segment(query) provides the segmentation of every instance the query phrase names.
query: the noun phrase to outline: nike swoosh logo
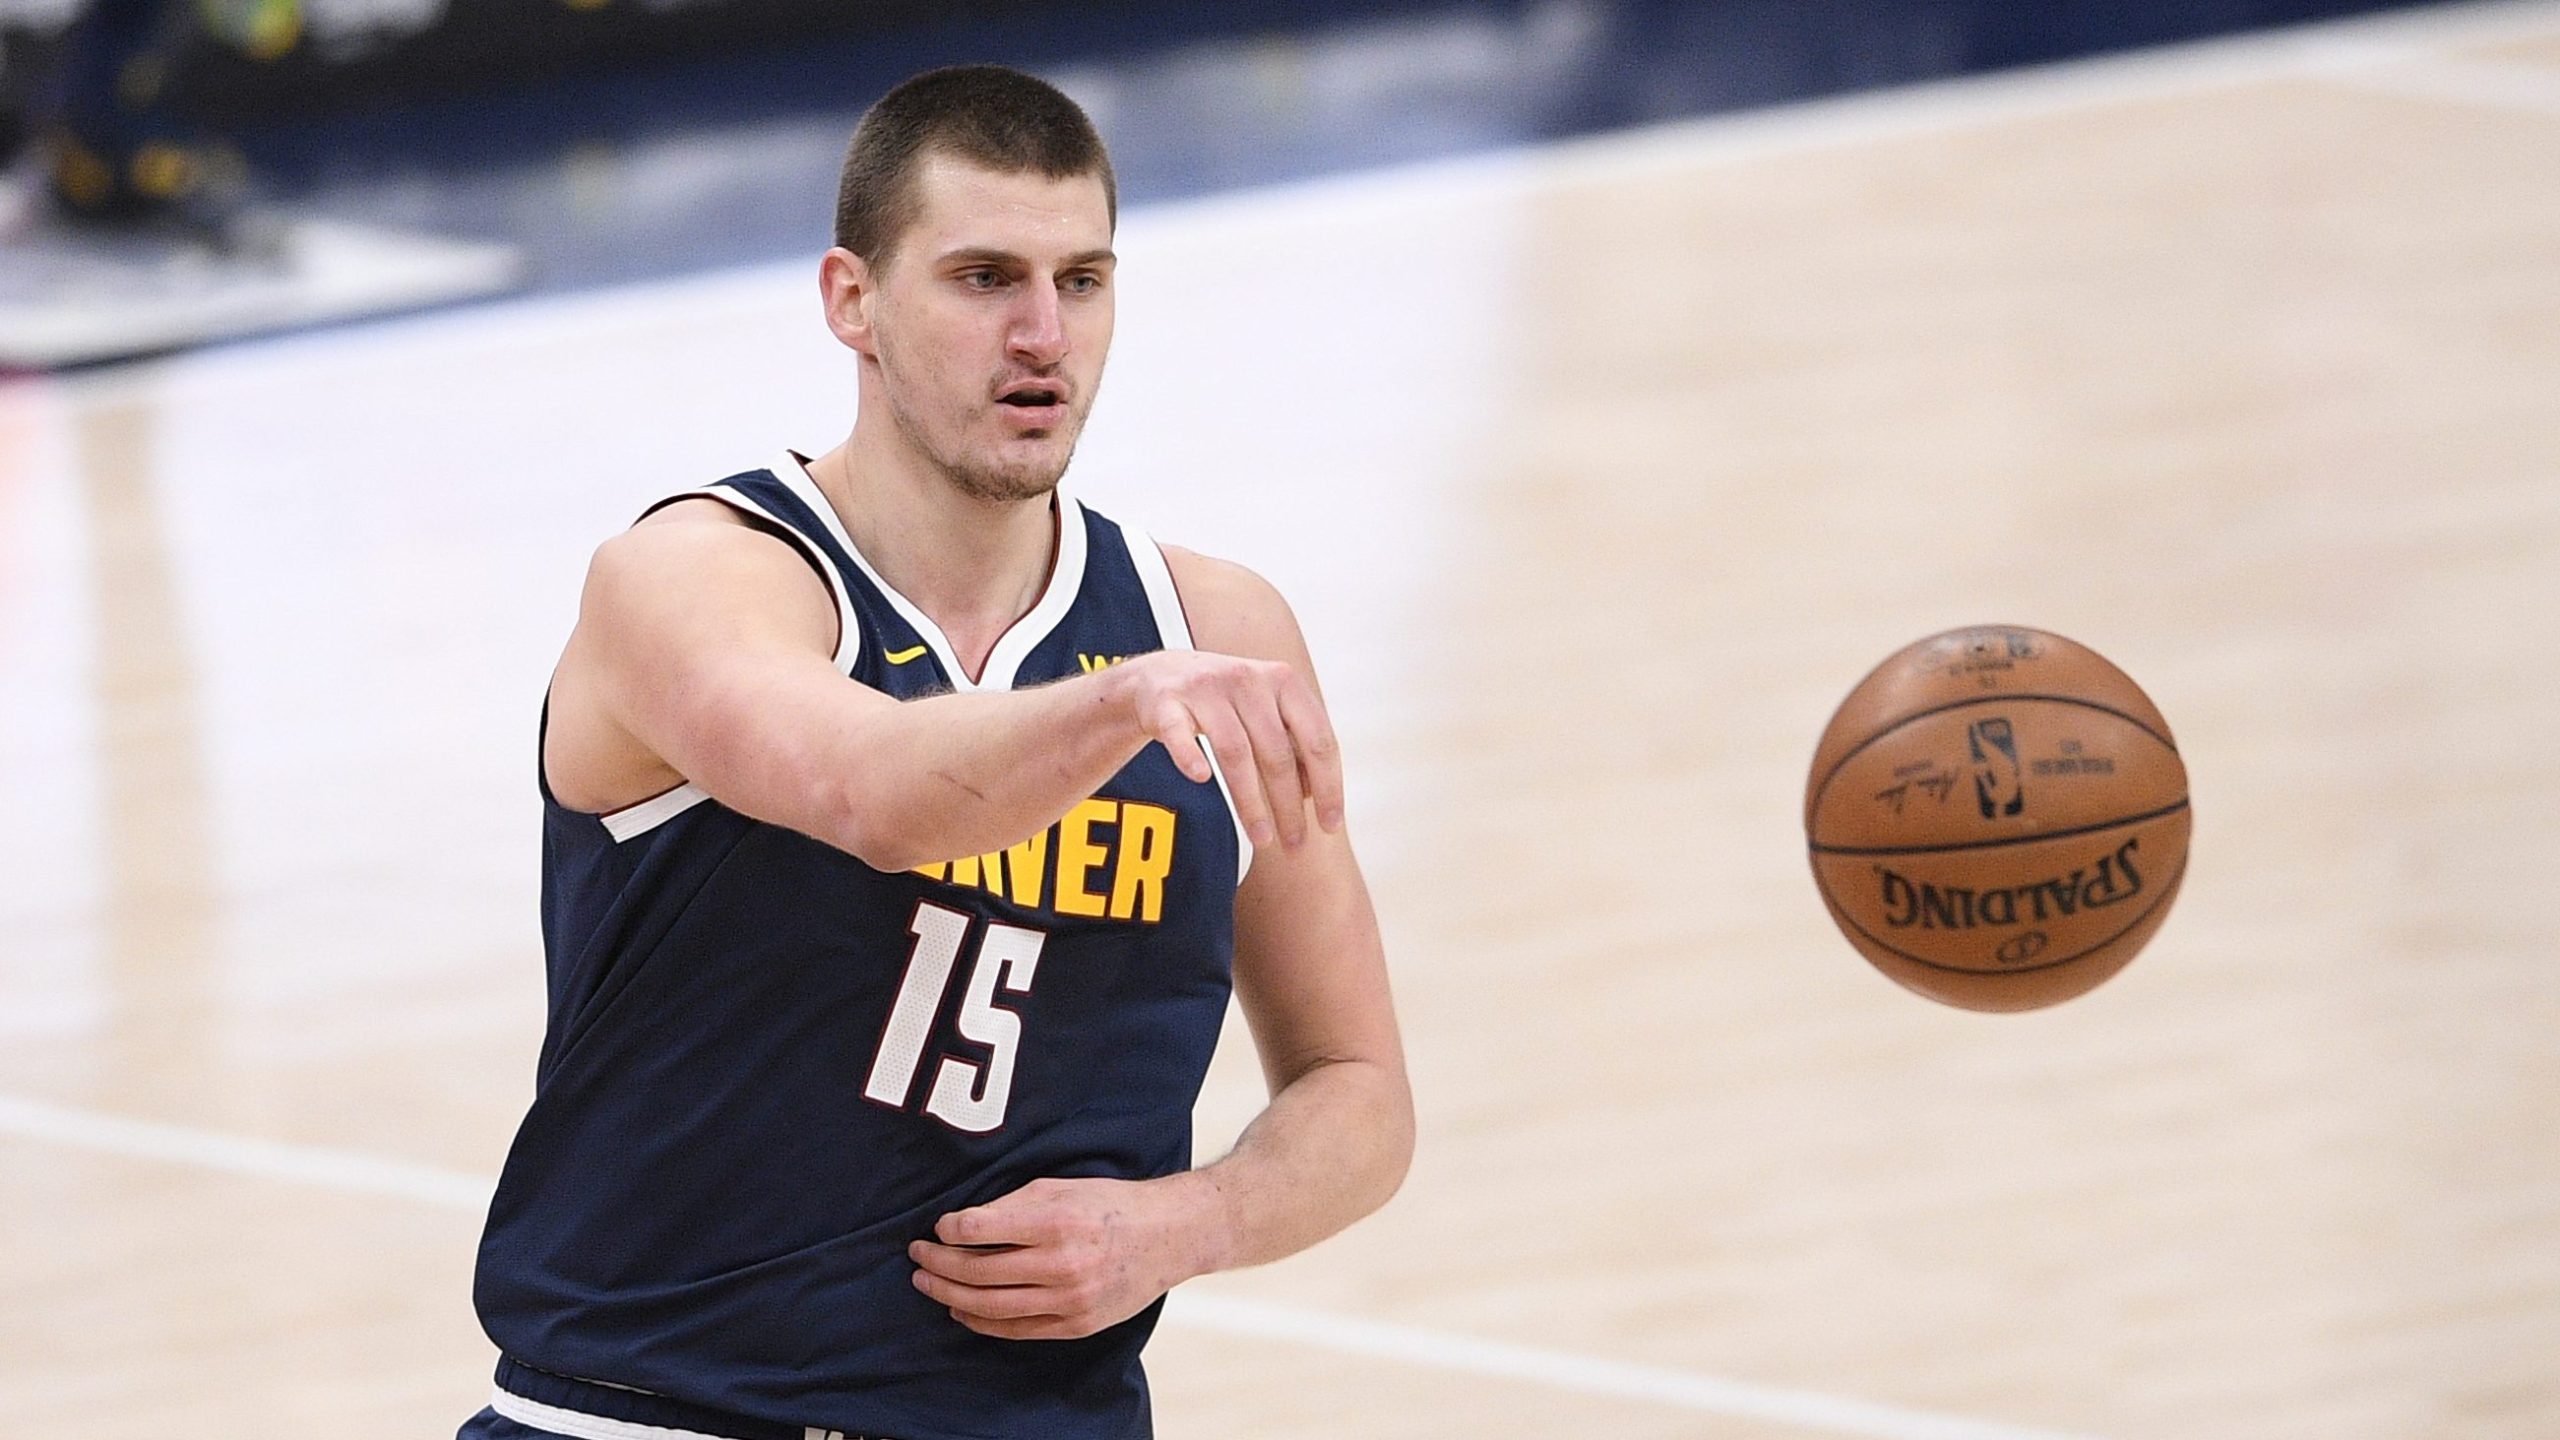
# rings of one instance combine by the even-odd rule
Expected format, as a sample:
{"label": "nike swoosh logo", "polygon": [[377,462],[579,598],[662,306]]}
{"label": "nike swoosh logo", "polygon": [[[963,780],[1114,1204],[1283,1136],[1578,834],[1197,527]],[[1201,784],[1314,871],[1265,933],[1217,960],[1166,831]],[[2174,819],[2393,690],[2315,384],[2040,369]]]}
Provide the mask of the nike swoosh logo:
{"label": "nike swoosh logo", "polygon": [[897,651],[883,651],[884,657],[891,665],[903,665],[926,653],[928,647],[923,644],[918,644],[906,649]]}

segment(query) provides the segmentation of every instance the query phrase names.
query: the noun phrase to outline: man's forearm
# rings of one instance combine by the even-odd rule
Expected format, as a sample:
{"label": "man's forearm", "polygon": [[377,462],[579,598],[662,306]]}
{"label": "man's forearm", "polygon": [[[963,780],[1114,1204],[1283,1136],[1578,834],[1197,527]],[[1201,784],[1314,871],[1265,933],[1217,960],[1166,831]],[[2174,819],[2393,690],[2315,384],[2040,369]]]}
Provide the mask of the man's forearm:
{"label": "man's forearm", "polygon": [[817,774],[831,776],[832,822],[822,837],[884,871],[1004,849],[1042,829],[1089,795],[1150,741],[1165,743],[1178,770],[1195,782],[1208,783],[1215,773],[1203,740],[1222,758],[1230,801],[1255,844],[1302,839],[1311,802],[1322,826],[1340,824],[1340,773],[1329,728],[1305,683],[1287,665],[1185,650],[1148,652],[1096,672],[1023,692],[951,695],[873,707],[859,726],[831,735],[827,752],[810,756]]}
{"label": "man's forearm", "polygon": [[1015,1339],[1073,1338],[1119,1323],[1189,1278],[1282,1258],[1328,1237],[1384,1203],[1402,1180],[1411,1149],[1410,1103],[1402,1075],[1380,1063],[1344,1059],[1312,1068],[1284,1087],[1228,1156],[1211,1166],[1144,1182],[1101,1178],[1036,1180],[987,1204],[948,1214],[909,1247],[917,1287],[980,1333]]}
{"label": "man's forearm", "polygon": [[1120,769],[1150,738],[1135,720],[1125,689],[1097,673],[1022,692],[939,696],[898,705],[846,742],[847,753],[834,767],[846,789],[842,809],[859,845],[844,845],[883,871],[1001,850],[1046,827]]}
{"label": "man's forearm", "polygon": [[1298,1252],[1338,1232],[1383,1205],[1403,1182],[1414,1142],[1410,1094],[1402,1075],[1373,1060],[1320,1062],[1287,1083],[1222,1160],[1177,1179],[1192,1187],[1197,1241],[1194,1274],[1261,1265]]}

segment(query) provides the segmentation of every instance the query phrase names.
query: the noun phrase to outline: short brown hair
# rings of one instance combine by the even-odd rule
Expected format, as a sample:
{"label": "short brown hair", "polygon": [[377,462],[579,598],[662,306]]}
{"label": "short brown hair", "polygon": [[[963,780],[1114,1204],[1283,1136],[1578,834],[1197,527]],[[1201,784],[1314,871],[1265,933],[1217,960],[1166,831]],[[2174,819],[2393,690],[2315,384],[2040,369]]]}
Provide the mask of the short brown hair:
{"label": "short brown hair", "polygon": [[968,65],[928,71],[902,82],[868,110],[851,140],[840,180],[833,241],[876,267],[917,214],[914,175],[923,156],[938,152],[1005,173],[1035,171],[1056,180],[1094,173],[1102,180],[1112,222],[1116,229],[1116,185],[1106,149],[1088,117],[1072,100],[1044,81],[1001,65]]}

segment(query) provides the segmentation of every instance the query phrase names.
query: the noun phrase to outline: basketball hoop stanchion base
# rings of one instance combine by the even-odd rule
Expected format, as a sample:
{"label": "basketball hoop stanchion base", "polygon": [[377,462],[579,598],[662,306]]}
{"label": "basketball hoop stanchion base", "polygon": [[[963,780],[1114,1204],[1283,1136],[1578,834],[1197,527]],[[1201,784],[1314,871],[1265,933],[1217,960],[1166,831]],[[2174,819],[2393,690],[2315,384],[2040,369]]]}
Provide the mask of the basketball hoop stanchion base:
{"label": "basketball hoop stanchion base", "polygon": [[58,220],[20,186],[0,207],[0,242],[9,262],[0,268],[0,369],[43,370],[107,362],[310,325],[381,315],[503,293],[518,286],[526,268],[519,248],[271,209],[247,211],[220,237],[152,226],[124,227]]}

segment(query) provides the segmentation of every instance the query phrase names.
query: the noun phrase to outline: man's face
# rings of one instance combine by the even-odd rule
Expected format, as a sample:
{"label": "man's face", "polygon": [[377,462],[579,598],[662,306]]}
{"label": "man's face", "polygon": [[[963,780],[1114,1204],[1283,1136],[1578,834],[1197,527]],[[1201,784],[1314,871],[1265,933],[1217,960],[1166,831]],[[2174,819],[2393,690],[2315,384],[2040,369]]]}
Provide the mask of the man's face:
{"label": "man's face", "polygon": [[902,438],[972,497],[993,500],[1027,500],[1050,492],[1065,470],[1099,385],[1114,323],[1110,216],[1102,183],[1097,175],[1054,179],[1032,172],[998,172],[947,156],[927,155],[916,177],[918,212],[875,272],[870,355],[879,365],[882,393]]}

